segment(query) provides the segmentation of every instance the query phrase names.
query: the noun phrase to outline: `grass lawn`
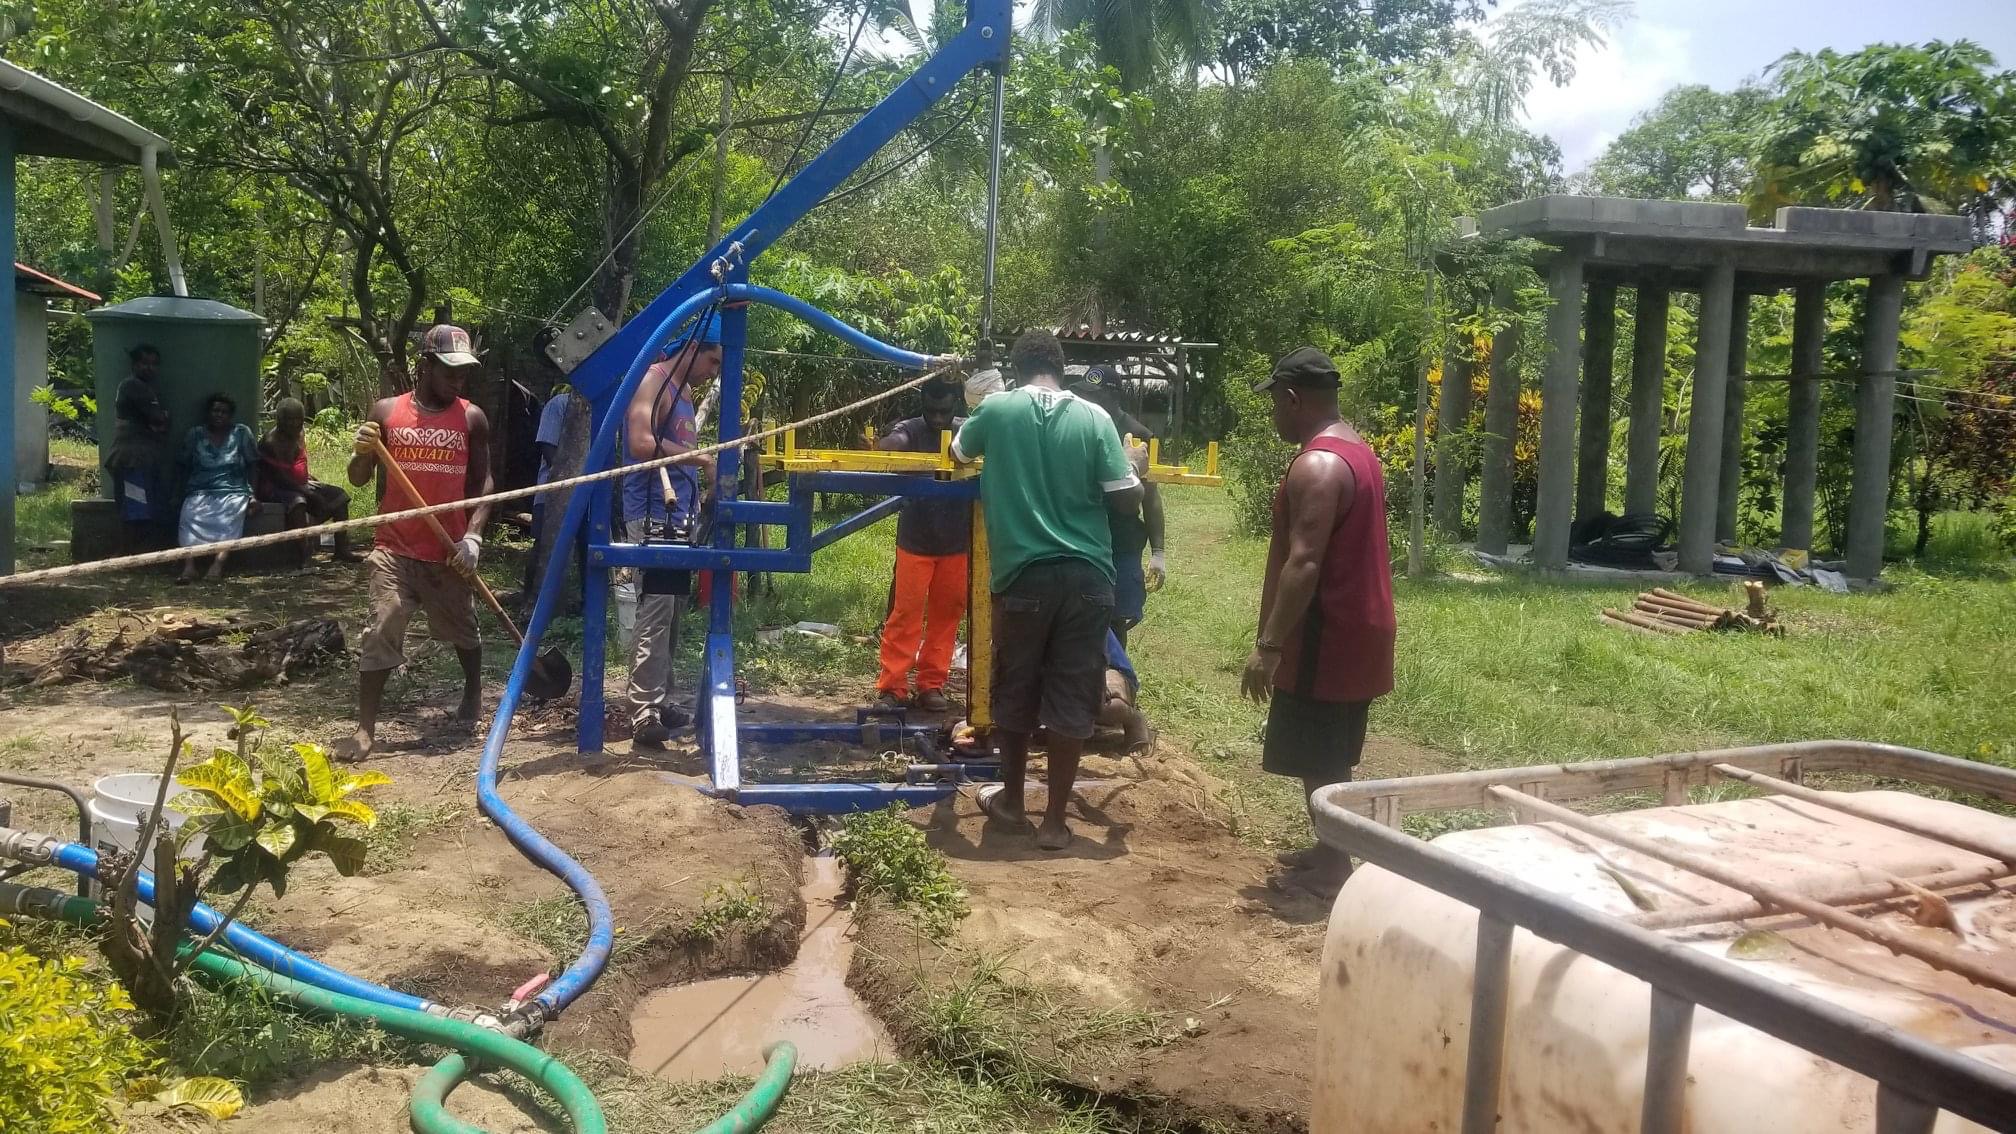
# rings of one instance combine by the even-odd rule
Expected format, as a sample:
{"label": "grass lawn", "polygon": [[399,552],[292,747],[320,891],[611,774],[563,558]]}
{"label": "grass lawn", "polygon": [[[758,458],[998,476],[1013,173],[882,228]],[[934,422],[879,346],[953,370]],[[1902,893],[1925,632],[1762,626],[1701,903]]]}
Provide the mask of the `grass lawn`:
{"label": "grass lawn", "polygon": [[[1742,635],[1649,638],[1598,625],[1599,608],[1628,606],[1638,588],[1551,584],[1505,576],[1395,581],[1399,635],[1396,691],[1373,708],[1372,729],[1452,754],[1472,767],[1633,756],[1724,745],[1821,738],[1878,740],[2007,763],[2016,761],[2016,589],[2003,577],[1937,577],[1900,566],[1885,593],[1838,596],[1805,587],[1770,592],[1790,630],[1784,639]],[[1298,811],[1296,796],[1257,771],[1262,710],[1238,699],[1238,678],[1254,633],[1265,543],[1235,536],[1230,500],[1221,492],[1190,488],[1169,491],[1171,579],[1133,639],[1145,706],[1160,726],[1189,744],[1218,771],[1293,817]],[[1734,584],[1701,584],[1679,588],[1701,599],[1739,605]]]}

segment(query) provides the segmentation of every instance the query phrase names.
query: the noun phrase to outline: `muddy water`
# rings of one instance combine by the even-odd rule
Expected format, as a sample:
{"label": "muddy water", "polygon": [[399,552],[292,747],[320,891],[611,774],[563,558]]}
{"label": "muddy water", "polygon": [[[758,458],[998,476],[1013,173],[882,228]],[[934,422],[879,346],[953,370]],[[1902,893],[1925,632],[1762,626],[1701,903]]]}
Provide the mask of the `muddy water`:
{"label": "muddy water", "polygon": [[893,1045],[882,1026],[844,983],[854,949],[849,933],[852,916],[837,904],[843,886],[840,865],[831,856],[808,858],[808,878],[800,893],[806,906],[806,928],[795,962],[777,972],[754,977],[725,978],[666,988],[644,999],[633,1014],[631,1064],[646,1073],[670,1080],[708,1080],[731,1074],[754,1075],[763,1067],[762,1050],[771,1042],[788,1039],[798,1047],[800,1069],[834,1069],[861,1062],[893,1059]]}

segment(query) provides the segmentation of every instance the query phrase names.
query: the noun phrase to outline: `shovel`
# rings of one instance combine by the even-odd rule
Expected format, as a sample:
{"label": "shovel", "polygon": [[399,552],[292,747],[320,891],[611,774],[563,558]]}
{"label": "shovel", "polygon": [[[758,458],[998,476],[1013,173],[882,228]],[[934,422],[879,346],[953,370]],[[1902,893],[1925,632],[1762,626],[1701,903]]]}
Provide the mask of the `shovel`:
{"label": "shovel", "polygon": [[[544,650],[535,658],[523,690],[533,700],[549,700],[565,694],[571,686],[572,676],[571,666],[565,654],[556,647]],[[416,508],[426,503],[381,441],[373,441],[376,455],[389,476]],[[472,572],[468,580],[504,624],[516,643],[522,648],[525,638],[485,582]],[[423,518],[452,553],[456,545],[434,514]]]}

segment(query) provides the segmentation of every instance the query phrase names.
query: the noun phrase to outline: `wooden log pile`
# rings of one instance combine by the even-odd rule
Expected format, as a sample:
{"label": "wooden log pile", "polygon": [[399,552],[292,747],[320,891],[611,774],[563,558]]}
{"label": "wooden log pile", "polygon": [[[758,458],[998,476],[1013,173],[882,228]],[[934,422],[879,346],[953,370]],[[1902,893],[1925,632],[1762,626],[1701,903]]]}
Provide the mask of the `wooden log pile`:
{"label": "wooden log pile", "polygon": [[28,684],[37,687],[130,677],[143,686],[174,693],[249,688],[269,682],[284,684],[301,674],[347,656],[343,631],[333,619],[303,619],[279,625],[248,620],[219,621],[172,616],[123,616],[111,639],[94,643],[90,630],[80,627],[29,675]]}
{"label": "wooden log pile", "polygon": [[1687,634],[1705,630],[1756,632],[1782,635],[1784,630],[1775,613],[1764,604],[1764,585],[1753,580],[1744,584],[1747,601],[1744,611],[1716,607],[1662,588],[1640,593],[1630,610],[1603,609],[1598,618],[1602,624],[1646,634]]}

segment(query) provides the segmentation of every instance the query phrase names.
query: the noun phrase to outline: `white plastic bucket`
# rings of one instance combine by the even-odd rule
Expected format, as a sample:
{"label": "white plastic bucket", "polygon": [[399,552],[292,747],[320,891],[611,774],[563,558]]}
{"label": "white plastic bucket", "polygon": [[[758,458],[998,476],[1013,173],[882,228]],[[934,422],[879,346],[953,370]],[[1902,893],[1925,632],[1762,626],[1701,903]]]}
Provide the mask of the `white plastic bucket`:
{"label": "white plastic bucket", "polygon": [[[105,776],[94,782],[88,806],[92,820],[95,849],[102,855],[121,852],[137,855],[142,866],[151,869],[151,848],[138,847],[142,815],[153,808],[160,782],[159,775],[148,773],[124,773]],[[187,817],[176,810],[163,807],[163,820],[172,829],[180,829]],[[200,856],[203,840],[199,835],[181,850],[183,857]],[[171,785],[168,799],[180,792]]]}

